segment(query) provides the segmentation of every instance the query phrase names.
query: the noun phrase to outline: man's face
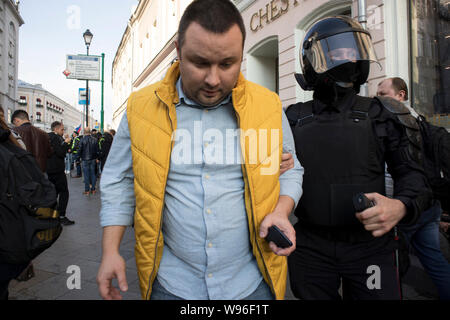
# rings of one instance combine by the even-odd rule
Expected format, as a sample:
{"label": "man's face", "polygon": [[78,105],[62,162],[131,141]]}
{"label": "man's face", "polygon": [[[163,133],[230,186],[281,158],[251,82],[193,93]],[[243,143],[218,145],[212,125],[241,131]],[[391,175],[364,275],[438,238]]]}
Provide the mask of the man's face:
{"label": "man's face", "polygon": [[177,51],[180,62],[180,70],[182,82],[182,88],[187,97],[203,106],[214,106],[221,102],[232,90],[236,85],[239,75],[241,66],[243,47],[242,48],[243,37],[238,25],[234,25],[226,32],[222,34],[217,34],[207,31],[196,22],[192,22],[187,29],[185,35],[185,39],[182,48],[176,43]]}
{"label": "man's face", "polygon": [[64,125],[60,125],[60,126],[55,128],[54,131],[57,135],[63,136],[65,130]]}
{"label": "man's face", "polygon": [[396,92],[392,85],[392,81],[391,79],[387,79],[383,81],[378,85],[377,94],[377,96],[385,96],[390,97],[398,101],[404,101],[404,91]]}
{"label": "man's face", "polygon": [[18,127],[27,122],[28,121],[18,118],[16,118],[12,120],[13,125],[17,127]]}
{"label": "man's face", "polygon": [[339,48],[337,49],[331,50],[328,54],[329,58],[334,61],[345,61],[356,62],[357,58],[357,54],[355,49],[353,48]]}

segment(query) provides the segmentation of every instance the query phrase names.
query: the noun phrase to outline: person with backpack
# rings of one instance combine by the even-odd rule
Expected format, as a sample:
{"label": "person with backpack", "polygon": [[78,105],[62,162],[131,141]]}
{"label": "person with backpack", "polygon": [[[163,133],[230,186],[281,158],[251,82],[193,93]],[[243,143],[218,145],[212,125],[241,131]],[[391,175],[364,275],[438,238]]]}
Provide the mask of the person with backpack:
{"label": "person with backpack", "polygon": [[[429,276],[430,276],[438,291],[440,299],[445,300],[450,300],[450,264],[444,256],[440,248],[439,233],[439,223],[441,219],[442,210],[438,195],[434,191],[434,200],[432,206],[422,213],[419,219],[414,225],[408,226],[400,225],[399,227],[406,237],[409,244],[412,245],[421,263]],[[404,80],[398,77],[386,79],[379,83],[377,92],[377,96],[384,96],[391,97],[405,104],[411,114],[407,116],[417,120],[419,126],[421,119],[415,110],[407,104],[408,98],[408,89]],[[441,166],[439,162],[439,156],[445,161],[450,162],[450,155],[437,154],[437,160],[432,153],[428,152],[430,146],[436,144],[431,137],[427,137],[422,128],[422,141],[424,152],[424,165],[425,173],[432,188],[436,185],[433,181],[440,178],[433,177],[433,169]],[[448,149],[450,145],[442,145],[441,150]],[[448,141],[450,134],[447,133],[447,137],[441,138],[443,143],[445,138]],[[437,186],[445,185],[446,181],[441,181]],[[445,201],[450,197],[450,193],[447,193]],[[427,163],[433,163],[428,166]]]}
{"label": "person with backpack", "polygon": [[51,124],[52,132],[48,133],[50,143],[54,152],[47,162],[47,172],[49,180],[54,184],[58,195],[58,209],[62,225],[73,225],[75,222],[66,217],[66,210],[69,199],[69,192],[65,170],[65,158],[70,146],[71,139],[68,136],[65,140],[63,137],[65,128],[63,123],[56,121]]}
{"label": "person with backpack", "polygon": [[59,236],[62,230],[55,208],[56,202],[56,194],[54,186],[45,176],[32,154],[23,149],[11,133],[2,115],[0,117],[0,300],[8,300],[8,287],[11,280],[17,277],[29,267],[31,262],[35,257],[53,244]]}
{"label": "person with backpack", "polygon": [[[25,268],[27,268],[29,264],[28,263],[18,264],[13,264],[5,263],[0,261],[0,300],[8,300],[8,288],[10,281],[20,275]],[[0,144],[12,144],[18,147],[22,147],[13,136],[10,131],[2,116],[0,116]],[[5,227],[0,225],[0,230]]]}

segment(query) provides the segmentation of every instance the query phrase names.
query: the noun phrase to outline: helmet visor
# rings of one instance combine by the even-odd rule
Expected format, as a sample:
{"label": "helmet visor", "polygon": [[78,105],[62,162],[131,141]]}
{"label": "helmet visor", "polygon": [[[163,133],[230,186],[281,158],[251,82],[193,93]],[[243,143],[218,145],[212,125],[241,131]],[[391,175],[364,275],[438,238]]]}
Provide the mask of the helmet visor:
{"label": "helmet visor", "polygon": [[326,72],[338,66],[348,62],[367,61],[378,62],[371,40],[370,35],[362,32],[345,32],[328,37],[320,40],[305,42],[304,53],[313,67],[315,72],[319,74]]}

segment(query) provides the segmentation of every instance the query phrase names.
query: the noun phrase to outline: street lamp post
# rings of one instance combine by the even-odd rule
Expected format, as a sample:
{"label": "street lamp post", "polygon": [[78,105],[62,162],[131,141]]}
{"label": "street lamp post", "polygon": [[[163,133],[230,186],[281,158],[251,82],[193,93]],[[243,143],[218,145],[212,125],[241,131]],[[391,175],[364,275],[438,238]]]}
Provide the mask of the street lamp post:
{"label": "street lamp post", "polygon": [[[85,118],[86,123],[86,127],[89,127],[89,82],[90,81],[86,80],[86,109],[85,107],[86,113],[86,120]],[[87,50],[87,56],[89,56],[89,49],[93,36],[93,35],[88,29],[84,32],[83,36]]]}

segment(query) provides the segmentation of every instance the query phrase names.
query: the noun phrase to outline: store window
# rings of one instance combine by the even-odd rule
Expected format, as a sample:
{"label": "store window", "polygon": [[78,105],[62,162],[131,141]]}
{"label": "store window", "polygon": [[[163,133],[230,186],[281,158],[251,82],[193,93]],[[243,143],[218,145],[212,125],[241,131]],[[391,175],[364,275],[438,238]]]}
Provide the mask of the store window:
{"label": "store window", "polygon": [[425,115],[430,121],[436,124],[450,129],[450,122],[449,118],[450,108],[450,2],[447,0],[410,0],[410,30],[411,52],[411,87],[410,98],[412,106],[420,113]]}

